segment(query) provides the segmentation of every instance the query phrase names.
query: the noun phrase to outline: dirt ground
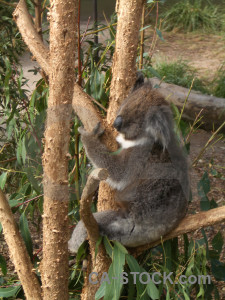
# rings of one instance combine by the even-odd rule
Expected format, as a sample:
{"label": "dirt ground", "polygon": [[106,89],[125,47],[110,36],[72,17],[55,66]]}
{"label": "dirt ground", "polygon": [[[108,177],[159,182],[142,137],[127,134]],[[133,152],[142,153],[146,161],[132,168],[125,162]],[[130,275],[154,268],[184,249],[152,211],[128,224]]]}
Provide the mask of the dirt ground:
{"label": "dirt ground", "polygon": [[[223,62],[225,62],[225,36],[194,34],[163,33],[164,41],[158,40],[153,57],[153,62],[160,60],[166,60],[170,61],[180,59],[189,61],[191,65],[196,68],[201,76],[207,79],[211,79]],[[193,200],[189,207],[189,213],[200,212],[200,200],[197,191],[197,183],[205,171],[209,171],[212,167],[218,171],[221,177],[225,178],[225,140],[224,136],[219,142],[214,145],[209,147],[204,154],[195,168],[191,168],[191,176]],[[219,206],[225,205],[225,180],[213,176],[209,173],[211,188],[209,195],[210,201],[213,197]],[[193,161],[209,139],[212,133],[199,130],[191,136],[190,161]],[[29,53],[27,53],[20,59],[23,66],[24,76],[29,79],[28,87],[32,90],[35,82],[40,78],[27,71],[38,64],[29,60]],[[210,240],[220,229],[225,240],[225,223],[217,225],[208,227],[205,231]],[[221,282],[217,284],[220,292],[221,299],[225,299],[225,282]],[[6,245],[0,236],[1,245],[0,252],[6,257],[8,257]],[[190,234],[195,238],[202,238],[200,230]],[[225,262],[225,246],[222,253],[221,261]],[[37,237],[35,231],[33,236]],[[40,242],[35,238],[37,244]]]}
{"label": "dirt ground", "polygon": [[167,33],[163,33],[164,42],[158,39],[157,44],[155,48],[155,52],[153,56],[153,62],[156,62],[158,60],[166,60],[170,62],[178,59],[187,60],[194,67],[198,70],[199,75],[206,79],[212,79],[214,75],[218,69],[225,61],[225,35],[203,34],[196,34],[190,33],[186,34],[178,33]]}

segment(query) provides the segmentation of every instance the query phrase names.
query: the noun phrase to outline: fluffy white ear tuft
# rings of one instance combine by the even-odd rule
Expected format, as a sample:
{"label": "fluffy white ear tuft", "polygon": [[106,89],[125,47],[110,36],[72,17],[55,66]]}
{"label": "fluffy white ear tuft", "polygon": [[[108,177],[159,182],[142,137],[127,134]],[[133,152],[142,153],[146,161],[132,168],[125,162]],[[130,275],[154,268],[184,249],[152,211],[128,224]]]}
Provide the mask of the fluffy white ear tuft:
{"label": "fluffy white ear tuft", "polygon": [[171,138],[170,133],[171,135],[170,130],[173,130],[171,122],[171,114],[168,107],[160,107],[154,106],[156,107],[153,107],[148,115],[147,125],[146,132],[147,132],[153,137],[155,141],[157,141],[161,143],[164,149],[169,147],[168,146]]}

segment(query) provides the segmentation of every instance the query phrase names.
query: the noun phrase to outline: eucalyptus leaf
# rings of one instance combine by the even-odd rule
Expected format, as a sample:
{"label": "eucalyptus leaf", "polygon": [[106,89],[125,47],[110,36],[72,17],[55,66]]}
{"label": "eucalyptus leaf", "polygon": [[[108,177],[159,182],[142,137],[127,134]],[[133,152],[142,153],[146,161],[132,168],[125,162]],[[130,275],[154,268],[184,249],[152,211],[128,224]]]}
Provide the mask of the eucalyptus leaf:
{"label": "eucalyptus leaf", "polygon": [[28,222],[24,211],[20,217],[19,224],[19,225],[21,233],[22,236],[24,241],[29,255],[32,260],[33,257],[33,248],[32,241],[28,225]]}
{"label": "eucalyptus leaf", "polygon": [[0,177],[0,187],[3,191],[7,178],[7,172],[3,172]]}
{"label": "eucalyptus leaf", "polygon": [[3,275],[6,276],[7,272],[7,266],[5,258],[0,254],[0,265]]}
{"label": "eucalyptus leaf", "polygon": [[21,288],[21,286],[14,286],[16,287],[0,288],[0,297],[5,298],[13,297],[16,296],[16,295]]}

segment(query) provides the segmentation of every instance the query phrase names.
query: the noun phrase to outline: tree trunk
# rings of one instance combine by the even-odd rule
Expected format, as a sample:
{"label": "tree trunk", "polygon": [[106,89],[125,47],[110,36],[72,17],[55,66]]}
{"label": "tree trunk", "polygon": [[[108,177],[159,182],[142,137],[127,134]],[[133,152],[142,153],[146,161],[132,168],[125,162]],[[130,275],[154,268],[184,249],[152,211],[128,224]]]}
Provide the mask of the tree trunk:
{"label": "tree trunk", "polygon": [[[203,116],[200,122],[204,122],[203,126],[205,129],[212,130],[219,127],[223,123],[225,119],[225,99],[212,96],[208,95],[205,95],[195,91],[191,91],[185,106],[182,118],[193,122],[195,119],[197,114],[203,109],[202,113],[201,113],[200,117]],[[161,83],[159,89],[160,92],[165,98],[168,102],[173,103],[177,106],[179,110],[181,110],[188,95],[189,89],[172,84],[165,83]],[[160,80],[156,78],[151,79],[152,86],[159,85]],[[220,130],[225,132],[225,126]]]}
{"label": "tree trunk", "polygon": [[75,79],[74,72],[76,40],[76,23],[77,1],[62,0],[52,0],[50,12],[50,63],[49,84],[50,92],[48,102],[47,120],[45,134],[45,148],[43,158],[44,178],[43,182],[44,188],[44,204],[43,227],[43,259],[41,269],[42,274],[43,294],[44,299],[68,299],[68,203],[69,199],[68,182],[68,153],[70,134],[70,123],[72,108],[72,102]]}
{"label": "tree trunk", "polygon": [[[104,137],[104,142],[113,152],[117,146],[115,139],[115,131],[113,134],[111,126],[115,118],[118,109],[125,98],[128,94],[136,79],[136,61],[139,38],[139,33],[142,11],[144,0],[121,0],[116,3],[117,14],[118,16],[115,52],[113,57],[112,72],[112,79],[110,91],[110,101],[107,116],[107,127],[106,134]],[[99,190],[98,207],[98,211],[116,208],[114,201],[114,194],[107,184],[101,181]]]}
{"label": "tree trunk", "polygon": [[108,112],[107,117],[107,122],[112,125],[118,109],[134,83],[136,78],[136,65],[137,51],[139,39],[139,33],[142,11],[144,0],[120,0],[118,5],[119,9],[117,14],[118,16],[115,51],[113,59],[112,70],[112,79],[110,91],[110,100]]}
{"label": "tree trunk", "polygon": [[[137,50],[139,38],[139,32],[142,9],[144,1],[142,0],[119,0],[116,5],[118,16],[116,41],[115,54],[114,52],[112,71],[112,80],[110,94],[110,102],[107,117],[105,124],[105,133],[103,136],[103,142],[107,145],[109,149],[114,150],[117,148],[117,144],[115,140],[115,133],[112,129],[112,124],[115,118],[118,109],[124,99],[128,94],[130,89],[134,83],[136,78],[136,64]],[[103,273],[108,271],[111,262],[104,250],[101,246],[95,260],[94,253],[92,253],[92,258],[87,274],[93,272],[97,272],[100,279]],[[98,207],[98,211],[109,209],[116,209],[116,206],[114,202],[114,193],[105,182],[101,182],[99,190]],[[94,285],[89,283],[86,277],[86,279],[82,295],[82,300],[92,300],[99,286],[99,284]]]}

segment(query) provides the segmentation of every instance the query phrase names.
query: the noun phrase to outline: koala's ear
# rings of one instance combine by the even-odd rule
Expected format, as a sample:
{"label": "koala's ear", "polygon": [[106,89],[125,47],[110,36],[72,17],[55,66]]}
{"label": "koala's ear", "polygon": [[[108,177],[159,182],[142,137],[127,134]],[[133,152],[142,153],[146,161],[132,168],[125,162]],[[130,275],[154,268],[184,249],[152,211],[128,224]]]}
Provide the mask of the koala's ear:
{"label": "koala's ear", "polygon": [[141,87],[144,83],[144,77],[143,73],[139,72],[137,72],[137,78],[135,83],[131,91],[132,92],[133,92]]}
{"label": "koala's ear", "polygon": [[172,121],[171,117],[171,113],[168,107],[166,106],[154,106],[153,108],[152,106],[150,111],[147,115],[147,123],[146,132],[151,135],[154,139],[156,141],[160,142],[165,150],[166,147],[167,149],[171,138],[171,132],[173,129]]}

